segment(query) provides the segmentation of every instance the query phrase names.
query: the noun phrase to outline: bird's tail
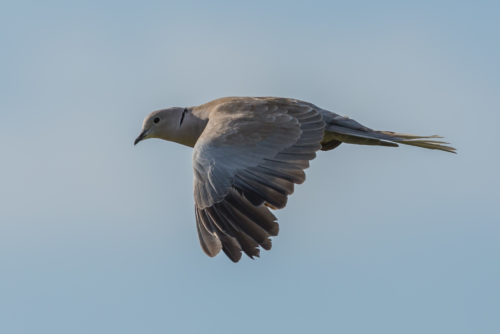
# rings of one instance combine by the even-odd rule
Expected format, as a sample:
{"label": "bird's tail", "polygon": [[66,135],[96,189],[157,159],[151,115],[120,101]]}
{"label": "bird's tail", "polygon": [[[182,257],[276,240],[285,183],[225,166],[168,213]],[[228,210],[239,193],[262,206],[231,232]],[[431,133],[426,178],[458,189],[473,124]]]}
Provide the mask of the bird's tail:
{"label": "bird's tail", "polygon": [[439,140],[441,137],[437,135],[427,136],[422,136],[398,133],[389,131],[378,131],[368,128],[353,120],[346,117],[335,115],[335,117],[329,117],[325,119],[326,123],[325,132],[322,143],[322,150],[330,150],[336,147],[342,143],[346,143],[364,145],[370,145],[389,146],[396,147],[400,144],[415,146],[430,149],[435,149],[453,153],[456,153],[456,149],[448,145],[449,143]]}

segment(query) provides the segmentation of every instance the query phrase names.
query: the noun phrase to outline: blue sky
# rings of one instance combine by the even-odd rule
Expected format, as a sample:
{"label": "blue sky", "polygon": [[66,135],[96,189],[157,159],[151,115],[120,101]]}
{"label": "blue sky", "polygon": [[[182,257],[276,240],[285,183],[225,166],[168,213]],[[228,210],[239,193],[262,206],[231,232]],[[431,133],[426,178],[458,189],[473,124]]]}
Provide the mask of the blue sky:
{"label": "blue sky", "polygon": [[[2,160],[0,167],[0,332],[5,333],[238,333],[270,332],[409,333],[499,333],[500,229],[500,160],[498,156],[500,95],[500,40],[499,5],[494,2],[293,2],[289,1],[240,3],[225,1],[206,2],[60,1],[4,1],[0,3],[0,145]],[[191,149],[153,139],[132,147],[144,117],[152,110],[170,106],[196,105],[226,95],[274,95],[304,99],[378,129],[421,134],[442,134],[458,148],[458,155],[406,147],[396,149],[342,145],[332,152],[320,153],[307,172],[307,183],[297,187],[286,209],[279,211],[280,235],[274,239],[273,250],[254,261],[245,258],[236,265],[223,256],[209,259],[198,245],[193,211]]]}

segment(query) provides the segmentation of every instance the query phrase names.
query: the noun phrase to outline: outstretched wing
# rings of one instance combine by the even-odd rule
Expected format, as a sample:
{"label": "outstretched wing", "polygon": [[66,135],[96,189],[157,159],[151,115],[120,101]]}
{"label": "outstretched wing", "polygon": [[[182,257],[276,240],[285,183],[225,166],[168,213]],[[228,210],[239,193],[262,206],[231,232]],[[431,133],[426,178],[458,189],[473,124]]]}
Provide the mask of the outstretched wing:
{"label": "outstretched wing", "polygon": [[314,159],[323,136],[324,124],[322,117],[314,106],[297,100],[281,99],[248,99],[219,103],[211,113],[206,128],[195,145],[193,154],[195,207],[198,233],[203,250],[210,256],[214,256],[222,249],[233,262],[239,261],[242,249],[249,257],[259,256],[259,245],[266,250],[271,248],[270,237],[278,234],[278,224],[275,217],[268,208],[283,208],[286,204],[287,196],[293,192],[294,184],[302,183],[305,179],[304,169],[309,166],[309,160]]}

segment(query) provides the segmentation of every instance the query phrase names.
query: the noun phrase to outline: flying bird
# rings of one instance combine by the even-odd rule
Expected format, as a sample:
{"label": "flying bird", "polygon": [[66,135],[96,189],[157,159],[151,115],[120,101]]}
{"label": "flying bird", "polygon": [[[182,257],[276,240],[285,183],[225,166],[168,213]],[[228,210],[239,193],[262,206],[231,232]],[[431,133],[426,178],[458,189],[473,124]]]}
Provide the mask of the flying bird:
{"label": "flying bird", "polygon": [[396,147],[402,144],[456,153],[454,148],[439,140],[440,136],[420,136],[370,129],[347,117],[343,117],[308,102],[287,98],[265,97],[224,97],[196,107],[175,107],[152,112],[144,120],[141,132],[133,144],[149,138],[157,138],[193,147],[194,191],[196,224],[200,243],[203,250],[210,258],[222,251],[234,262],[239,262],[243,252],[251,258],[260,256],[260,247],[266,250],[271,249],[271,237],[278,235],[279,225],[271,210],[284,208],[287,202],[287,196],[293,193],[295,185],[305,182],[305,169],[309,167],[309,161],[315,158],[317,150],[330,151],[342,143]]}

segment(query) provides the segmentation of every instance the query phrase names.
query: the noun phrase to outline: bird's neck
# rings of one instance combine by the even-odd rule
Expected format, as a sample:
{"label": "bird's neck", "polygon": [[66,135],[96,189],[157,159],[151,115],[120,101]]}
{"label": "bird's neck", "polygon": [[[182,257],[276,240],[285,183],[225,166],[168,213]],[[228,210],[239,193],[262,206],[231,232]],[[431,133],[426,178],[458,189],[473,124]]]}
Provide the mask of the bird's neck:
{"label": "bird's neck", "polygon": [[163,138],[165,139],[176,142],[180,144],[185,145],[193,148],[195,144],[205,128],[208,121],[208,116],[204,113],[194,110],[189,110],[185,115],[181,123],[177,124],[177,130],[170,132],[171,138]]}

